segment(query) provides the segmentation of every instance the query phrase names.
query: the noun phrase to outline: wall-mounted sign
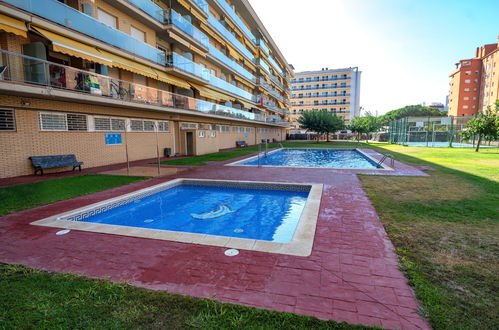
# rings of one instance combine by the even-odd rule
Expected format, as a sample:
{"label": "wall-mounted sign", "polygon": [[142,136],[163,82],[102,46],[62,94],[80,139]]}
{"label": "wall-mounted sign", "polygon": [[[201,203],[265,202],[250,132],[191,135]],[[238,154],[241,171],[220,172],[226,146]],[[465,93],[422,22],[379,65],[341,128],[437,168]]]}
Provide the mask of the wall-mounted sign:
{"label": "wall-mounted sign", "polygon": [[121,145],[122,143],[122,134],[120,133],[106,133],[105,136],[105,144],[108,145]]}

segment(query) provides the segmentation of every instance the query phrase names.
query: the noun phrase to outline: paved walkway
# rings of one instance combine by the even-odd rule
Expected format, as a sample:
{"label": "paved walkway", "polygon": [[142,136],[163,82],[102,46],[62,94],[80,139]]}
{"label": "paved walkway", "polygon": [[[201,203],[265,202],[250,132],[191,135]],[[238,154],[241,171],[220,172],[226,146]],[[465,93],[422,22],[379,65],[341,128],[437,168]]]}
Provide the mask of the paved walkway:
{"label": "paved walkway", "polygon": [[[64,201],[6,216],[0,218],[0,262],[15,263],[52,271],[77,273],[93,277],[107,277],[114,281],[126,281],[137,286],[251,306],[314,316],[357,324],[382,326],[386,328],[427,329],[428,325],[417,313],[418,303],[404,276],[398,269],[397,257],[373,207],[362,188],[355,173],[380,174],[374,171],[278,168],[225,167],[219,163],[190,169],[183,172]],[[60,229],[28,225],[33,221],[169,180],[177,177],[315,183],[324,183],[324,188],[312,255],[308,257],[301,257],[241,250],[237,257],[224,256],[224,248],[86,232],[72,231],[66,235],[54,235]],[[395,171],[382,173],[392,175],[427,175],[418,169],[396,162]],[[372,150],[365,151],[379,158]]]}

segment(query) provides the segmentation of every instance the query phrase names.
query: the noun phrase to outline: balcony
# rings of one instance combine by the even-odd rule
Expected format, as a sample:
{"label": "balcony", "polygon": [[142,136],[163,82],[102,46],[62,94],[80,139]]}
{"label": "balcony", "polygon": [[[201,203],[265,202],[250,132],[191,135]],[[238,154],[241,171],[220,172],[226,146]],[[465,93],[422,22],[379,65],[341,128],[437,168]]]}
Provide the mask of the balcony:
{"label": "balcony", "polygon": [[258,82],[258,85],[262,87],[266,90],[275,98],[283,102],[285,102],[285,100],[283,96],[279,94],[279,93],[274,87],[269,84],[262,78],[260,78]]}
{"label": "balcony", "polygon": [[191,74],[204,80],[209,82],[210,76],[209,70],[198,64],[174,52],[167,54],[167,61],[166,65],[175,69],[178,69],[187,73]]}
{"label": "balcony", "polygon": [[274,57],[270,56],[267,59],[269,62],[273,67],[274,71],[278,73],[282,76],[285,77],[285,73],[284,72],[273,58]]}
{"label": "balcony", "polygon": [[165,65],[165,57],[163,52],[150,45],[140,41],[125,33],[102,23],[95,19],[56,0],[2,0],[5,2],[31,13],[46,19],[87,35],[103,42],[132,53],[162,65]]}
{"label": "balcony", "polygon": [[162,23],[165,23],[165,17],[163,8],[162,8],[150,0],[127,0],[127,1],[143,11],[144,12],[153,18]]}
{"label": "balcony", "polygon": [[248,39],[252,41],[256,46],[257,42],[257,41],[255,37],[249,29],[243,22],[239,17],[231,6],[224,0],[215,0],[229,15],[230,17],[238,26],[244,33]]}
{"label": "balcony", "polygon": [[320,82],[331,81],[346,80],[350,80],[351,78],[351,76],[347,76],[343,77],[338,77],[334,78],[330,77],[326,79],[318,79],[310,80],[304,81],[306,80],[299,81],[301,80],[294,79],[290,82],[293,84],[298,83],[305,83]]}
{"label": "balcony", "polygon": [[253,61],[254,56],[253,55],[236,37],[225,28],[223,24],[218,21],[215,17],[210,14],[208,18],[208,23],[212,26],[221,34],[233,45],[243,54],[250,60]]}
{"label": "balcony", "polygon": [[268,74],[270,74],[270,68],[266,62],[259,58],[255,58],[253,62],[257,65],[258,65],[264,69],[265,69]]}
{"label": "balcony", "polygon": [[208,7],[208,3],[204,0],[193,0],[194,3],[204,12],[208,15],[209,12]]}
{"label": "balcony", "polygon": [[254,95],[226,81],[212,75],[209,76],[209,81],[210,85],[217,87],[229,92],[238,96],[254,102],[256,99]]}
{"label": "balcony", "polygon": [[281,89],[286,90],[286,87],[281,83],[277,77],[271,74],[269,74],[270,79],[278,86],[279,86]]}
{"label": "balcony", "polygon": [[300,96],[292,97],[294,99],[311,98],[325,98],[342,97],[348,97],[352,95],[348,93],[349,94],[345,93],[347,94],[342,94],[324,95],[309,95],[311,96],[304,95]]}
{"label": "balcony", "polygon": [[265,54],[269,55],[270,53],[269,49],[266,45],[264,40],[260,39],[259,39],[257,44],[259,45],[257,46],[261,46],[260,47],[265,53]]}
{"label": "balcony", "polygon": [[238,73],[254,83],[255,83],[256,79],[250,72],[245,69],[240,65],[233,59],[232,59],[227,56],[222,52],[212,45],[210,43],[208,47],[209,51],[210,56],[211,55]]}
{"label": "balcony", "polygon": [[322,87],[323,86],[317,87],[299,88],[297,87],[305,87],[303,86],[292,86],[291,90],[294,91],[312,90],[327,89],[342,89],[349,88],[352,86],[350,85],[345,85],[341,86],[334,85],[336,86],[330,85],[332,86],[328,86]]}
{"label": "balcony", "polygon": [[170,9],[168,16],[168,24],[172,24],[190,36],[197,41],[207,49],[209,45],[209,40],[207,36],[202,32],[194,26],[187,20],[174,10]]}
{"label": "balcony", "polygon": [[329,102],[327,103],[314,103],[296,104],[291,106],[294,107],[308,107],[313,106],[318,107],[322,106],[335,105],[348,105],[351,103],[349,102]]}
{"label": "balcony", "polygon": [[188,110],[240,119],[253,120],[259,120],[254,113],[201,100],[153,88],[138,84],[109,77],[67,66],[54,63],[31,57],[0,50],[0,55],[2,62],[6,67],[4,74],[0,77],[0,81],[6,81],[68,91],[101,97],[104,102],[111,99],[177,109]]}

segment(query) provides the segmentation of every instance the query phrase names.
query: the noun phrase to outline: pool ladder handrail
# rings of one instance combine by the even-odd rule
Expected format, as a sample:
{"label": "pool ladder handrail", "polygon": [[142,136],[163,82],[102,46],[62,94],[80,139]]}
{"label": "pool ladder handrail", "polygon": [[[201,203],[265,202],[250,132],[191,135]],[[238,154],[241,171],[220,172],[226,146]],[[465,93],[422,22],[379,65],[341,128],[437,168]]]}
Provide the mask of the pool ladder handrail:
{"label": "pool ladder handrail", "polygon": [[387,158],[390,159],[390,164],[393,168],[394,163],[394,159],[392,155],[388,154],[382,154],[383,156],[377,164],[378,166],[382,166],[381,165]]}

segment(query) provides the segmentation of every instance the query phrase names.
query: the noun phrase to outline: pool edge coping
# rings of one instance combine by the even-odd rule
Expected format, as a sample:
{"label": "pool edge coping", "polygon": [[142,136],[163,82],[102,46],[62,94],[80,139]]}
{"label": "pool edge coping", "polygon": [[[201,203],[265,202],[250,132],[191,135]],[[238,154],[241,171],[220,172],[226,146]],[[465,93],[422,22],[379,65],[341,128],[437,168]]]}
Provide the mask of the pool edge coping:
{"label": "pool edge coping", "polygon": [[[255,251],[300,256],[309,256],[312,251],[320,207],[323,189],[323,184],[298,183],[239,180],[233,180],[178,178],[149,187],[108,199],[93,203],[83,207],[64,212],[31,222],[32,225],[66,229],[126,236],[179,242]],[[93,209],[106,206],[115,202],[121,201],[139,194],[154,191],[164,186],[168,189],[181,184],[185,181],[214,182],[225,182],[249,184],[254,184],[257,189],[258,185],[293,186],[310,186],[308,197],[297,225],[291,242],[283,243],[252,239],[240,238],[207,234],[203,234],[164,230],[85,222],[86,221],[62,220],[61,218]]]}
{"label": "pool edge coping", "polygon": [[[260,165],[260,167],[271,168],[285,168],[308,169],[312,169],[335,170],[359,170],[366,171],[364,170],[385,171],[394,171],[395,169],[383,163],[378,165],[383,168],[356,168],[334,167],[316,167],[290,166],[268,165]],[[367,158],[377,164],[378,164],[379,160],[377,160],[362,150],[358,148],[280,148],[267,152],[270,154],[286,149],[302,149],[325,150],[354,150],[360,153]],[[257,159],[258,155],[245,158],[241,159],[237,161],[226,164],[223,166],[231,166],[254,167],[258,167],[258,165],[250,165],[242,164],[240,163]],[[379,153],[373,150],[374,152]]]}

